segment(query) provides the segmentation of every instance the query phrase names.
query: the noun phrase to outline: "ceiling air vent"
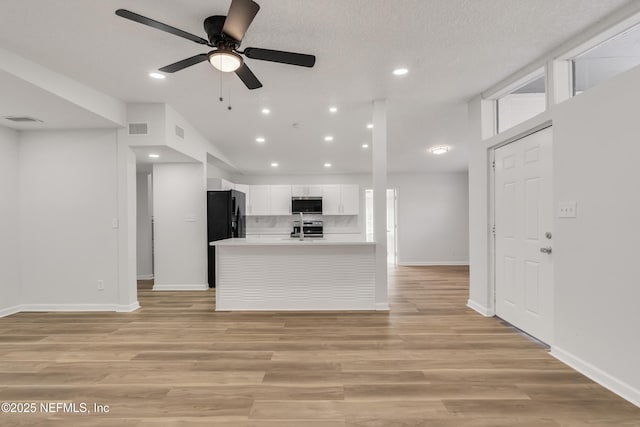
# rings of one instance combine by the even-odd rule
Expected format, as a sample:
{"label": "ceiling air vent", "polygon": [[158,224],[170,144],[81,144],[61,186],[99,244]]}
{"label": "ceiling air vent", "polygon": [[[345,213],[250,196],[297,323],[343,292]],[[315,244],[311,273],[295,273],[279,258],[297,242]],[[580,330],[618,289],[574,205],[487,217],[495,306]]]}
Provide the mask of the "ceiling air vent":
{"label": "ceiling air vent", "polygon": [[148,133],[148,123],[129,123],[129,135],[147,135]]}
{"label": "ceiling air vent", "polygon": [[176,135],[182,139],[184,139],[184,129],[179,126],[176,125],[175,127],[175,131]]}
{"label": "ceiling air vent", "polygon": [[42,120],[36,119],[31,117],[23,116],[5,116],[4,118],[11,121],[15,122],[26,123],[42,123]]}

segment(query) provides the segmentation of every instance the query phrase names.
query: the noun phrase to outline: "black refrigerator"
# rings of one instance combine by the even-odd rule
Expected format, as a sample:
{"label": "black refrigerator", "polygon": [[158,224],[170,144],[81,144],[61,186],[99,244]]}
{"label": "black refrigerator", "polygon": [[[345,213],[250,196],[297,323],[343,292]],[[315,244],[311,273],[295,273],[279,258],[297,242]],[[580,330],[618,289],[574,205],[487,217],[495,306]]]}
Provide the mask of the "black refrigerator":
{"label": "black refrigerator", "polygon": [[[219,240],[230,238],[242,238],[246,237],[246,227],[245,194],[235,190],[230,190],[226,191],[207,191],[207,223],[208,243]],[[215,287],[215,247],[208,245],[208,279],[209,287]]]}

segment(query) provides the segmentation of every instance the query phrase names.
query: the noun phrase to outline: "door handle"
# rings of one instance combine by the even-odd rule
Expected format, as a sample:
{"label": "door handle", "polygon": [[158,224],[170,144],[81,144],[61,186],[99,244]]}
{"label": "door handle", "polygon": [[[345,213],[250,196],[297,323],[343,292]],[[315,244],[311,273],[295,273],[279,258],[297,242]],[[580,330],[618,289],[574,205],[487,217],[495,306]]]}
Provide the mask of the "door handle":
{"label": "door handle", "polygon": [[550,247],[542,247],[544,248],[540,248],[540,252],[548,254],[551,254],[552,252],[552,248]]}

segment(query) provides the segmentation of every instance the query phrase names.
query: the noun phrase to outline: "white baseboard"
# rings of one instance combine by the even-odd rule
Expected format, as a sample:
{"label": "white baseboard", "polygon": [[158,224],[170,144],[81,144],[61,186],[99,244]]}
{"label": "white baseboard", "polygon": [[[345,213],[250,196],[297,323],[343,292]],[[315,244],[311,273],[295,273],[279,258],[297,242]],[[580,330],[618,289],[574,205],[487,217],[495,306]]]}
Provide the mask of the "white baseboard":
{"label": "white baseboard", "polygon": [[141,308],[138,301],[135,301],[134,303],[127,305],[118,305],[115,311],[118,312],[132,312],[137,310]]}
{"label": "white baseboard", "polygon": [[8,316],[17,313],[21,311],[19,305],[15,305],[17,306],[13,306],[2,309],[0,309],[0,318]]}
{"label": "white baseboard", "polygon": [[469,299],[467,302],[467,306],[482,315],[486,317],[491,317],[495,316],[495,312],[492,310],[473,301]]}
{"label": "white baseboard", "polygon": [[207,284],[154,284],[152,289],[155,291],[192,291],[209,290],[209,285]]}
{"label": "white baseboard", "polygon": [[389,311],[390,309],[390,307],[388,303],[376,303],[375,306],[375,310],[378,311]]}
{"label": "white baseboard", "polygon": [[25,304],[18,306],[20,312],[67,312],[90,311],[104,311],[127,312],[133,311],[140,307],[137,301],[129,305],[109,304]]}
{"label": "white baseboard", "polygon": [[412,261],[410,262],[398,262],[397,265],[402,266],[469,266],[469,261]]}
{"label": "white baseboard", "polygon": [[131,312],[141,308],[137,300],[133,303],[128,305],[108,304],[29,304],[19,305],[0,310],[0,318],[21,312],[67,312],[90,311],[104,311],[127,312]]}
{"label": "white baseboard", "polygon": [[139,275],[137,276],[137,280],[150,280],[154,279],[154,275],[152,274],[148,274],[150,275]]}
{"label": "white baseboard", "polygon": [[640,390],[635,388],[621,380],[612,376],[604,371],[589,363],[556,346],[551,346],[551,353],[552,356],[586,376],[606,388],[640,408]]}

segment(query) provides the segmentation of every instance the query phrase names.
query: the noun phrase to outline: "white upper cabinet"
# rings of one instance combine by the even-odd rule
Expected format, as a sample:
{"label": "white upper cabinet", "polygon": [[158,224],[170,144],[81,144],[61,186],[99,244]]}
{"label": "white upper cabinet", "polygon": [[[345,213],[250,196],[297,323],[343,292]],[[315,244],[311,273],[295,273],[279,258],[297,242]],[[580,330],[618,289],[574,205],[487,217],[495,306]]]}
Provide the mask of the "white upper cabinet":
{"label": "white upper cabinet", "polygon": [[309,186],[301,185],[255,185],[233,184],[236,190],[246,194],[246,211],[248,216],[278,216],[291,215],[291,197],[323,197],[323,215],[360,215],[360,194],[358,185],[313,185]]}
{"label": "white upper cabinet", "polygon": [[359,215],[360,211],[360,202],[359,185],[341,185],[341,191],[342,215]]}
{"label": "white upper cabinet", "polygon": [[248,197],[247,207],[246,207],[248,215],[270,215],[270,186],[264,185],[251,185]]}
{"label": "white upper cabinet", "polygon": [[341,213],[340,210],[341,205],[340,186],[338,185],[324,185],[323,188],[322,200],[323,208],[323,215],[338,215]]}
{"label": "white upper cabinet", "polygon": [[291,185],[291,195],[294,197],[300,197],[304,196],[315,197],[323,197],[323,185]]}
{"label": "white upper cabinet", "polygon": [[359,197],[359,185],[323,185],[323,215],[359,215],[359,206],[360,202]]}
{"label": "white upper cabinet", "polygon": [[271,185],[270,188],[270,215],[287,215],[291,214],[291,204],[292,190],[291,186],[287,185]]}

